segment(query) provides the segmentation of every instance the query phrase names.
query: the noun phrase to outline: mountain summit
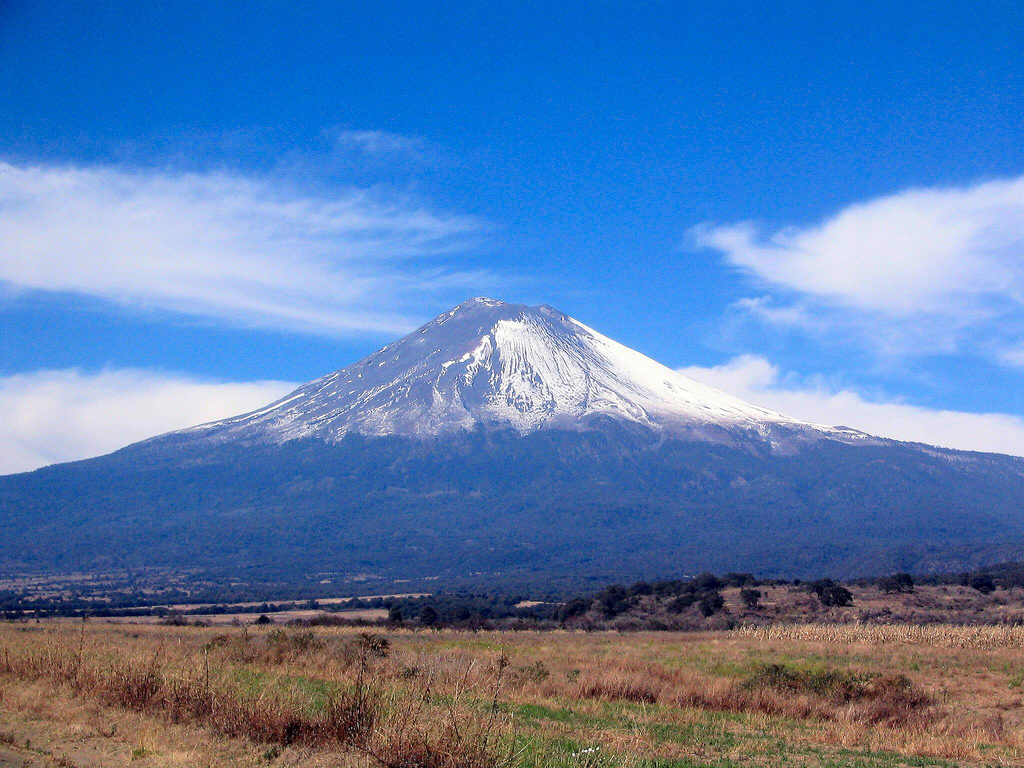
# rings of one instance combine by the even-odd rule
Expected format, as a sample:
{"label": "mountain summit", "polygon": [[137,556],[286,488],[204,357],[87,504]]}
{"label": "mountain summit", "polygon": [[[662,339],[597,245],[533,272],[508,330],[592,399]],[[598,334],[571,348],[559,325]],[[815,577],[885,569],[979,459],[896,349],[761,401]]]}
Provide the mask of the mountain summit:
{"label": "mountain summit", "polygon": [[638,425],[668,435],[721,440],[737,431],[763,437],[782,431],[806,437],[853,437],[860,433],[801,422],[748,403],[682,375],[546,305],[532,307],[476,297],[461,304],[413,332],[359,362],[311,382],[269,406],[246,415],[204,425],[192,431],[222,438],[266,439],[276,442],[308,437],[336,441],[348,433],[376,436],[432,436],[477,428],[508,428],[524,433],[546,428],[591,429],[610,420]]}

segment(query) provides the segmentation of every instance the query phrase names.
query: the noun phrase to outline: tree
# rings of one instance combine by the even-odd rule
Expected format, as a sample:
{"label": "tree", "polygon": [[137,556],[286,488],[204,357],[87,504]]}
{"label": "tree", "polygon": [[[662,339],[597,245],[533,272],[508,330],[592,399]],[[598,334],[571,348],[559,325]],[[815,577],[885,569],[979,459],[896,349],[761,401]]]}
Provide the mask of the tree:
{"label": "tree", "polygon": [[580,598],[574,598],[561,606],[558,613],[559,620],[564,622],[568,619],[585,614],[591,608],[592,601]]}
{"label": "tree", "polygon": [[723,585],[722,581],[712,574],[707,571],[696,576],[690,583],[695,591],[700,593],[703,592],[712,591],[720,589]]}
{"label": "tree", "polygon": [[757,585],[757,580],[752,574],[746,573],[728,572],[721,577],[721,581],[727,586],[736,587],[752,587]]}
{"label": "tree", "polygon": [[648,582],[638,581],[631,586],[629,591],[633,595],[648,595],[652,594],[653,590],[652,586]]}
{"label": "tree", "polygon": [[830,579],[822,579],[812,582],[809,586],[809,591],[816,595],[821,604],[826,607],[839,607],[852,605],[853,601],[853,595],[848,589]]}
{"label": "tree", "polygon": [[979,573],[969,577],[968,586],[978,591],[983,594],[988,594],[995,590],[996,585],[990,574]]}
{"label": "tree", "polygon": [[882,579],[879,582],[879,587],[888,594],[895,593],[909,593],[914,591],[914,582],[910,574],[904,573],[898,573]]}
{"label": "tree", "polygon": [[398,604],[393,604],[389,607],[388,614],[388,622],[392,624],[402,624],[404,620],[404,617],[400,607]]}
{"label": "tree", "polygon": [[760,607],[760,601],[762,594],[760,590],[749,588],[744,588],[740,590],[740,598],[745,607],[752,610],[756,609]]}
{"label": "tree", "polygon": [[607,587],[596,595],[595,599],[604,614],[606,618],[612,618],[627,611],[630,606],[628,598],[629,596],[625,588],[618,584],[614,584]]}
{"label": "tree", "polygon": [[716,613],[724,607],[724,601],[721,595],[717,592],[706,592],[701,598],[698,604],[698,608],[701,614],[705,617],[710,617]]}
{"label": "tree", "polygon": [[668,602],[667,609],[670,613],[676,614],[681,613],[692,605],[696,599],[692,593],[690,594],[685,594],[675,598]]}
{"label": "tree", "polygon": [[419,620],[422,625],[429,627],[434,627],[438,622],[439,618],[436,610],[430,605],[426,605],[421,611],[419,615]]}

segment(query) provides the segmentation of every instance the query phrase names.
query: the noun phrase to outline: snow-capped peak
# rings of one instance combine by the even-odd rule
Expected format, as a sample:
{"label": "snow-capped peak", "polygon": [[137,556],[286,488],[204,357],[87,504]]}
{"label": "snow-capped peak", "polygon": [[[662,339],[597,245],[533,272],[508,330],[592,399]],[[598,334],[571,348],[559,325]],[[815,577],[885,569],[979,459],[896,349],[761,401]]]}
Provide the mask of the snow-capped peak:
{"label": "snow-capped peak", "polygon": [[478,297],[460,304],[424,326],[357,363],[309,383],[274,404],[250,414],[204,426],[197,429],[283,440],[311,436],[335,441],[345,434],[429,436],[478,427],[509,428],[522,432],[548,428],[586,429],[607,418],[635,424],[669,434],[700,434],[716,430],[753,430],[766,436],[775,425],[832,434],[839,430],[805,424],[746,402],[684,376],[545,305],[533,307]]}

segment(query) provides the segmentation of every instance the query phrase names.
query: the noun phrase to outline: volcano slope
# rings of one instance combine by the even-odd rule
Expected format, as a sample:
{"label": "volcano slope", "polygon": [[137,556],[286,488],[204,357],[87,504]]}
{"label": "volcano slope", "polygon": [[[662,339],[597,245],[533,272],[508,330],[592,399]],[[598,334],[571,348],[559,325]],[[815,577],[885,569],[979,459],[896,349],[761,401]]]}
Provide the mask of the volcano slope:
{"label": "volcano slope", "polygon": [[770,576],[868,575],[896,570],[953,571],[1024,555],[1024,459],[993,454],[960,452],[872,437],[848,428],[810,424],[749,404],[679,374],[554,310],[475,298],[367,358],[315,381],[257,412],[145,440],[109,455],[0,478],[0,568],[9,571],[95,570],[126,567],[257,569],[269,576],[320,573],[457,581],[474,575],[530,581],[580,575],[609,580],[743,570]]}

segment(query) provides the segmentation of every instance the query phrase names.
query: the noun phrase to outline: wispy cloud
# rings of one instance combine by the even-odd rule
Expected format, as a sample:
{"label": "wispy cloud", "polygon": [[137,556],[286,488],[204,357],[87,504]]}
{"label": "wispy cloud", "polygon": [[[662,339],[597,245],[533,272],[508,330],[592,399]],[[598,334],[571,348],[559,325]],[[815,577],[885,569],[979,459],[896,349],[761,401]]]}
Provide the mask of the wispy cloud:
{"label": "wispy cloud", "polygon": [[690,232],[697,244],[720,251],[728,261],[780,296],[773,302],[753,301],[748,307],[766,321],[859,332],[863,338],[883,340],[892,347],[893,338],[879,334],[880,329],[896,333],[907,342],[902,351],[915,347],[939,351],[971,344],[993,349],[1020,341],[1024,327],[1024,176],[961,188],[913,189],[847,207],[816,226],[784,228],[766,233],[750,222],[723,226],[702,226]]}
{"label": "wispy cloud", "polygon": [[414,325],[409,315],[441,303],[454,303],[487,282],[483,273],[461,267],[462,256],[481,234],[482,224],[471,218],[434,212],[399,196],[354,189],[331,195],[306,195],[269,180],[227,173],[179,173],[82,166],[30,166],[0,163],[0,282],[11,288],[87,295],[130,307],[169,311],[213,319],[238,326],[280,328],[333,336],[371,331],[395,334]]}
{"label": "wispy cloud", "polygon": [[335,135],[335,141],[340,145],[354,146],[369,154],[406,153],[417,155],[421,153],[425,145],[422,139],[380,130],[340,130]]}
{"label": "wispy cloud", "polygon": [[759,405],[768,407],[795,418],[815,423],[847,426],[879,436],[952,448],[1024,455],[1024,419],[1009,414],[968,412],[930,409],[895,400],[870,399],[853,390],[832,386],[820,377],[804,378],[785,373],[762,356],[741,355],[720,366],[708,367],[693,366],[679,369],[681,373]]}
{"label": "wispy cloud", "polygon": [[1024,368],[1024,345],[1002,349],[999,353],[1000,360],[1006,365],[1017,368]]}
{"label": "wispy cloud", "polygon": [[68,369],[39,371],[0,377],[0,474],[31,470],[49,464],[96,456],[158,434],[254,410],[293,390],[297,385],[281,381],[217,382],[136,369],[124,369],[87,373]]}

